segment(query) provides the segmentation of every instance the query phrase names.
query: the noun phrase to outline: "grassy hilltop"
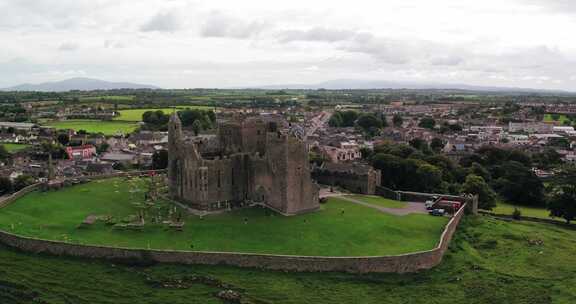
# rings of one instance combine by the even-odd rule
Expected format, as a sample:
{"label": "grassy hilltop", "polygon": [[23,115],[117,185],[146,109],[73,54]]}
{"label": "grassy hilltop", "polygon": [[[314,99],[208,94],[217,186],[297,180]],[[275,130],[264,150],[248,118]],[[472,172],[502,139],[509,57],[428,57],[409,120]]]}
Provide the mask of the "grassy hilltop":
{"label": "grassy hilltop", "polygon": [[290,273],[218,266],[159,265],[146,267],[131,267],[100,261],[62,258],[20,253],[0,247],[0,302],[4,304],[26,304],[30,303],[121,304],[127,303],[161,304],[224,303],[214,295],[224,289],[232,289],[242,293],[243,303],[314,304],[332,303],[391,304],[409,303],[416,304],[504,303],[511,304],[572,304],[576,298],[576,231],[563,229],[547,224],[505,222],[485,217],[464,219],[442,264],[432,270],[414,274],[381,274],[357,275],[338,273]]}
{"label": "grassy hilltop", "polygon": [[[87,244],[142,248],[238,252],[302,255],[337,256],[369,256],[401,254],[432,249],[437,243],[448,219],[421,214],[396,216],[335,198],[330,199],[319,212],[290,217],[281,216],[263,209],[244,209],[226,213],[202,217],[185,216],[186,225],[183,232],[170,231],[163,224],[149,224],[141,231],[119,230],[100,222],[83,230],[76,227],[89,215],[108,215],[118,219],[123,219],[138,212],[138,207],[144,200],[144,181],[133,181],[117,178],[75,186],[52,192],[35,192],[27,195],[0,211],[0,229],[27,236],[53,240],[66,240],[83,244]],[[158,215],[166,214],[168,203],[160,202],[148,212]],[[142,184],[135,187],[134,183]]]}

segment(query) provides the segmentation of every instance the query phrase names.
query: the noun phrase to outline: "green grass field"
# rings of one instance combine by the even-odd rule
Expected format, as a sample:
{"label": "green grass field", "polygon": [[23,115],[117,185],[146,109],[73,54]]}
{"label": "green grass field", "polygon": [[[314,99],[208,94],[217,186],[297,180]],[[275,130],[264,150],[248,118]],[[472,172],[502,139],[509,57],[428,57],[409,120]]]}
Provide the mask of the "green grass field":
{"label": "green grass field", "polygon": [[6,150],[10,153],[14,153],[25,149],[29,147],[30,147],[30,145],[22,144],[17,144],[9,143],[1,144],[0,142],[0,145],[4,146]]}
{"label": "green grass field", "polygon": [[[224,303],[214,295],[224,289],[208,282],[224,283],[242,295],[242,304],[331,304],[335,303],[386,304],[490,304],[495,303],[518,304],[572,304],[576,298],[576,232],[545,224],[500,221],[486,217],[465,217],[441,265],[431,270],[413,274],[377,274],[359,275],[340,273],[291,273],[218,266],[163,265],[131,267],[103,261],[53,257],[44,255],[20,253],[0,246],[0,302],[4,304],[28,304],[34,303],[57,304],[65,303],[86,304],[155,304]],[[204,282],[194,281],[198,277],[211,279]]]}
{"label": "green grass field", "polygon": [[59,129],[74,129],[75,131],[84,130],[90,133],[102,133],[106,135],[114,135],[120,132],[125,134],[133,132],[138,126],[138,124],[134,122],[118,121],[110,121],[88,120],[67,120],[63,121],[58,121],[46,122],[44,125],[52,127]]}
{"label": "green grass field", "polygon": [[556,122],[560,124],[564,124],[565,121],[570,121],[567,116],[563,114],[559,114],[559,118],[558,120],[554,120],[552,116],[554,115],[549,113],[544,115],[544,122]]}
{"label": "green grass field", "polygon": [[378,206],[388,208],[392,208],[399,209],[404,208],[408,205],[405,202],[387,199],[382,197],[377,196],[359,195],[349,195],[345,197],[349,197],[353,199]]}
{"label": "green grass field", "polygon": [[[130,121],[136,121],[134,122],[142,121],[142,116],[145,112],[150,111],[155,111],[160,110],[164,112],[165,114],[172,113],[173,108],[162,108],[160,109],[134,109],[120,110],[120,116],[116,117],[115,120]],[[206,110],[213,109],[212,107],[204,106],[177,106],[176,109],[199,109]]]}
{"label": "green grass field", "polygon": [[96,102],[104,100],[105,101],[133,101],[135,97],[136,96],[121,96],[107,95],[105,96],[96,96],[82,97],[81,96],[80,101],[85,102]]}
{"label": "green grass field", "polygon": [[511,215],[514,211],[515,208],[517,208],[521,211],[521,215],[523,216],[539,218],[550,219],[561,221],[564,221],[560,218],[553,218],[549,216],[549,211],[544,208],[529,207],[521,206],[517,206],[501,202],[497,202],[497,207],[492,210],[495,214],[500,214]]}
{"label": "green grass field", "polygon": [[[145,248],[256,253],[332,256],[368,256],[400,254],[431,249],[436,245],[448,218],[420,215],[396,216],[376,211],[370,208],[333,198],[318,212],[292,217],[285,217],[260,208],[246,209],[205,217],[187,216],[183,232],[168,231],[160,224],[149,224],[141,231],[131,231],[117,230],[100,222],[86,229],[75,228],[89,215],[110,215],[120,219],[136,213],[138,208],[133,204],[143,201],[144,192],[132,193],[125,179],[111,179],[71,187],[55,192],[34,192],[22,198],[0,211],[0,228],[22,235],[54,240],[66,239],[84,244],[106,245],[135,248]],[[162,206],[169,203],[158,203]]]}

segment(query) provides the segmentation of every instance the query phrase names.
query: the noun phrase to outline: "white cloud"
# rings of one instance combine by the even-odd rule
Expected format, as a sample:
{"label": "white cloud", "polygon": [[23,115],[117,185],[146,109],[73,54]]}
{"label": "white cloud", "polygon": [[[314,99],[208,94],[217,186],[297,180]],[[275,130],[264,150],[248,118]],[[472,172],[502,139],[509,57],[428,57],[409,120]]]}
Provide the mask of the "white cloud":
{"label": "white cloud", "polygon": [[161,12],[152,17],[152,18],[140,27],[140,30],[144,32],[167,32],[171,33],[175,32],[179,30],[183,27],[183,23],[180,16],[175,12]]}
{"label": "white cloud", "polygon": [[82,71],[91,77],[158,84],[165,87],[224,86],[257,85],[272,83],[314,83],[332,79],[427,80],[466,82],[471,84],[574,89],[576,62],[576,41],[568,29],[576,28],[576,2],[557,0],[390,0],[377,2],[370,0],[342,1],[324,0],[292,0],[288,2],[215,0],[208,1],[174,0],[90,0],[0,0],[0,41],[10,41],[0,47],[0,87],[22,82],[47,81],[66,76],[66,71]]}
{"label": "white cloud", "polygon": [[464,59],[458,56],[441,56],[443,57],[438,57],[432,58],[431,63],[432,65],[441,66],[456,66],[464,62]]}
{"label": "white cloud", "polygon": [[206,22],[202,26],[200,32],[201,36],[206,37],[232,38],[241,39],[250,38],[256,36],[271,25],[262,21],[248,21],[222,13],[218,11],[213,11],[209,16]]}
{"label": "white cloud", "polygon": [[339,29],[333,29],[321,27],[316,27],[306,30],[289,30],[283,31],[278,34],[280,41],[285,42],[298,41],[327,42],[331,42],[346,41],[352,39],[359,34],[355,31],[351,30]]}
{"label": "white cloud", "polygon": [[122,41],[112,40],[105,40],[104,42],[104,46],[105,48],[114,49],[118,49],[125,48],[126,46]]}
{"label": "white cloud", "polygon": [[59,51],[74,51],[78,49],[79,49],[80,46],[76,43],[72,42],[64,42],[66,43],[62,43],[58,48]]}
{"label": "white cloud", "polygon": [[309,66],[304,69],[306,71],[311,72],[315,72],[320,70],[320,68],[318,66],[314,65],[310,66]]}

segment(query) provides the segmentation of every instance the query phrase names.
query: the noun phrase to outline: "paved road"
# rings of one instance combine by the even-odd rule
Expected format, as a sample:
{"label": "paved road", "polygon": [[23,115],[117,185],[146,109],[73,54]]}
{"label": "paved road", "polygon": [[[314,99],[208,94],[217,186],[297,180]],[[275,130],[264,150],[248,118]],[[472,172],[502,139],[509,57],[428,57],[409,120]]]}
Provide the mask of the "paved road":
{"label": "paved road", "polygon": [[307,136],[310,136],[314,134],[319,128],[327,123],[331,116],[330,112],[325,111],[323,112],[317,116],[311,119],[311,127],[309,127],[306,133]]}
{"label": "paved road", "polygon": [[402,216],[410,214],[427,214],[428,212],[425,207],[424,203],[406,202],[407,206],[403,208],[389,208],[383,207],[376,205],[371,204],[348,197],[344,196],[339,196],[339,198],[353,203],[361,205],[381,211],[387,213]]}

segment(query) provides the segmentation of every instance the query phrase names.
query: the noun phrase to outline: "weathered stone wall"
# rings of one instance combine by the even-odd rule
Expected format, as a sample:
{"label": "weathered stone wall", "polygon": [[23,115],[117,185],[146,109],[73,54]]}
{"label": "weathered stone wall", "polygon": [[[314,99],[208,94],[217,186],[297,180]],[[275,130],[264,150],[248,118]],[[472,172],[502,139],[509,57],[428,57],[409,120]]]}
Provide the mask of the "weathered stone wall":
{"label": "weathered stone wall", "polygon": [[397,191],[400,195],[400,199],[398,199],[402,201],[421,202],[425,202],[425,201],[433,198],[434,197],[442,197],[445,199],[449,199],[454,201],[458,201],[463,203],[467,200],[464,197],[460,196],[441,194],[425,193],[415,192]]}
{"label": "weathered stone wall", "polygon": [[552,219],[541,218],[525,216],[521,216],[516,219],[513,215],[509,214],[498,214],[493,212],[485,211],[479,211],[478,213],[482,215],[495,217],[496,218],[509,221],[517,221],[515,220],[524,221],[556,225],[565,228],[569,229],[576,230],[576,223],[567,224],[566,222]]}
{"label": "weathered stone wall", "polygon": [[312,178],[320,184],[341,187],[347,190],[355,193],[364,194],[375,194],[375,191],[371,191],[370,186],[370,175],[360,175],[352,173],[338,172],[328,172],[324,170],[320,169],[315,169],[312,174]]}
{"label": "weathered stone wall", "polygon": [[28,193],[29,193],[39,188],[42,184],[38,183],[26,187],[17,192],[14,193],[8,196],[2,197],[0,199],[0,208],[2,208]]}
{"label": "weathered stone wall", "polygon": [[[389,272],[399,273],[414,272],[432,268],[440,263],[463,215],[465,208],[461,208],[448,223],[436,248],[426,251],[402,255],[390,256],[362,257],[336,257],[276,255],[212,252],[199,252],[135,249],[71,244],[62,242],[42,240],[14,235],[8,232],[0,231],[0,243],[28,252],[39,253],[44,253],[61,256],[68,256],[117,260],[170,263],[216,265],[226,265],[276,270],[314,272],[334,271],[356,273],[366,273]],[[36,189],[36,184],[0,201],[0,207],[6,205],[27,193]]]}
{"label": "weathered stone wall", "polygon": [[320,184],[341,187],[347,190],[355,193],[373,195],[378,193],[377,190],[378,186],[381,182],[381,174],[380,170],[371,169],[367,174],[359,174],[352,172],[346,172],[332,171],[321,168],[317,168],[312,171],[312,178]]}

